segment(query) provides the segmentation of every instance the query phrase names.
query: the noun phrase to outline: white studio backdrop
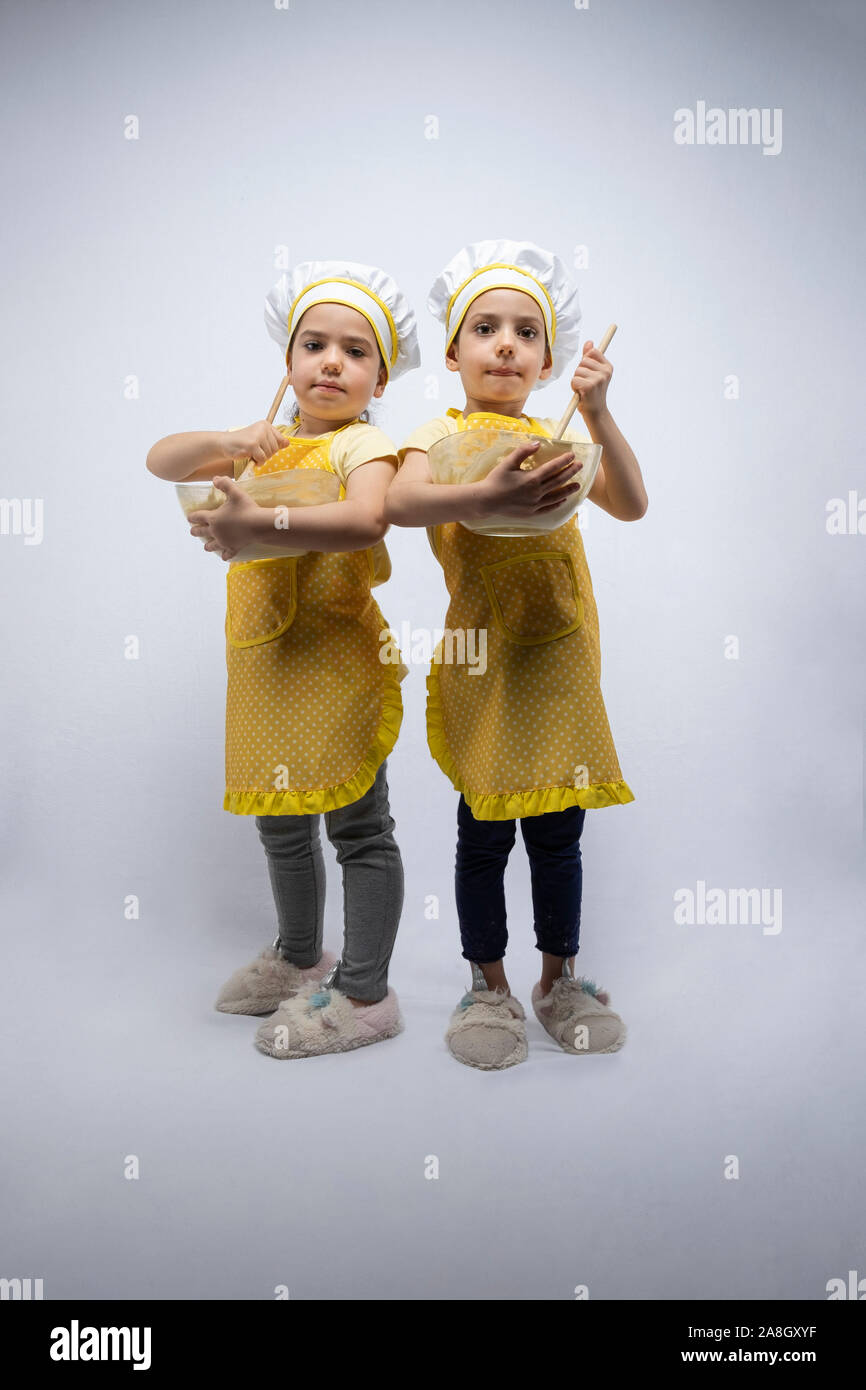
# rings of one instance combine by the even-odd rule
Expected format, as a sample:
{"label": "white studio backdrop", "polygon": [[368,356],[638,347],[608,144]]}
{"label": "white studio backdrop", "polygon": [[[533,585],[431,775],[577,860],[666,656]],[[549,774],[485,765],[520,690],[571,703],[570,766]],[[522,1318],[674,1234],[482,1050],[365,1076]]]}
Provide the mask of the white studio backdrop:
{"label": "white studio backdrop", "polygon": [[[864,1262],[858,1154],[863,1142],[864,714],[863,610],[866,490],[860,433],[864,194],[860,171],[862,7],[852,3],[556,3],[260,5],[8,4],[2,13],[4,327],[2,387],[3,757],[3,1045],[6,1054],[3,1277],[44,1277],[46,1297],[268,1298],[281,1282],[298,1298],[567,1298],[582,1284],[597,1298],[824,1298],[827,1281]],[[416,306],[423,367],[388,388],[374,418],[395,439],[461,399],[424,300],[435,274],[462,244],[491,236],[534,240],[572,267],[583,305],[582,341],[617,323],[609,406],[641,463],[650,509],[638,524],[584,507],[584,537],[600,615],[603,694],[631,803],[587,816],[580,968],[608,987],[631,1032],[616,1057],[568,1058],[531,1022],[529,1063],[497,1078],[455,1064],[441,1038],[466,981],[452,894],[457,795],[426,752],[424,663],[409,663],[403,730],[389,761],[390,798],[406,870],[406,902],[390,973],[407,1022],[400,1039],[350,1055],[279,1067],[252,1048],[255,1021],[212,1011],[220,983],[276,934],[265,860],[252,819],[223,813],[225,565],[189,537],[172,489],[144,469],[151,443],[176,430],[227,428],[264,417],[281,377],[281,355],[262,324],[263,297],[287,261],[341,256],[384,266]],[[423,530],[390,530],[393,577],[375,596],[395,631],[441,627],[448,595]],[[519,835],[507,876],[512,987],[526,1001],[537,973],[527,865]],[[745,919],[713,924],[700,905],[713,890],[761,906]],[[343,900],[328,843],[327,944],[339,950]],[[534,412],[558,417],[570,397],[566,377],[529,399]],[[140,1156],[140,1180],[124,1180],[127,1155]],[[555,1191],[557,1227],[538,1241]],[[322,1259],[322,1222],[340,1258]]]}

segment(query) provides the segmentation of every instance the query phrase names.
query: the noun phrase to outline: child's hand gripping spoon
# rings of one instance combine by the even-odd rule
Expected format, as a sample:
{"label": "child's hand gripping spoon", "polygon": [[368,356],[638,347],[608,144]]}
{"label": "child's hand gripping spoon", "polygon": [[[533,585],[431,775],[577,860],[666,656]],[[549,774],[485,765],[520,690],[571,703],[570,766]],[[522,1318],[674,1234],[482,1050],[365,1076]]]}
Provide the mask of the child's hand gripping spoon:
{"label": "child's hand gripping spoon", "polygon": [[[580,391],[574,393],[572,399],[557,426],[554,436],[546,442],[544,461],[552,456],[550,452],[551,447],[559,444],[563,446],[561,452],[567,452],[574,448],[563,437],[565,430],[568,426],[580,402]],[[582,485],[578,494],[578,501],[582,501],[591,487],[594,480],[601,454],[599,449],[596,459],[590,463],[588,471],[584,473],[581,479]],[[604,355],[617,329],[617,324],[610,324],[598,346],[599,351]],[[525,460],[520,465],[521,470],[528,471],[544,460],[537,459],[537,454]]]}
{"label": "child's hand gripping spoon", "polygon": [[[288,372],[283,379],[266,417],[267,423],[272,424],[289,384]],[[234,459],[234,477],[237,482],[251,464],[251,460],[247,458]]]}
{"label": "child's hand gripping spoon", "polygon": [[[580,392],[575,392],[573,398],[559,422],[554,438],[556,440],[561,440],[564,431],[568,426],[580,401]],[[604,355],[617,329],[617,324],[612,324],[608,327],[597,349]]]}

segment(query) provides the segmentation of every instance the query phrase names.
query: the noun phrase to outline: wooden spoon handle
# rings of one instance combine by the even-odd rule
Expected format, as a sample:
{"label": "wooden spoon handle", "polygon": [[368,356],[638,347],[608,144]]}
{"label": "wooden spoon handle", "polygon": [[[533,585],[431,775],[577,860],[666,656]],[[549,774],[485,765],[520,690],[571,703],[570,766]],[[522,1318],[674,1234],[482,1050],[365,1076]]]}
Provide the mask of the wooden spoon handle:
{"label": "wooden spoon handle", "polygon": [[[570,403],[558,424],[554,438],[561,439],[580,401],[580,392],[575,392]],[[617,324],[611,324],[598,345],[600,351],[604,355],[617,329]]]}
{"label": "wooden spoon handle", "polygon": [[287,373],[283,379],[271,406],[266,418],[269,423],[273,423],[276,414],[290,381]]}

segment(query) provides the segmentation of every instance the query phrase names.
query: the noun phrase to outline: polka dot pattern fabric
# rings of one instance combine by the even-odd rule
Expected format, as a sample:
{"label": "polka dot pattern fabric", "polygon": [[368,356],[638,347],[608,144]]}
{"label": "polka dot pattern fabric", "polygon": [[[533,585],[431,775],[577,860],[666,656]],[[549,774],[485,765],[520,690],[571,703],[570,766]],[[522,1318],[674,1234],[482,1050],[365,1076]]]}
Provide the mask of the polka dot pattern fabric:
{"label": "polka dot pattern fabric", "polygon": [[[309,814],[336,809],[360,798],[371,787],[378,769],[397,739],[402,718],[400,683],[406,667],[379,661],[380,633],[388,628],[370,589],[377,573],[371,550],[341,553],[318,552],[231,564],[227,574],[226,656],[227,668],[225,810],[238,814],[256,815]],[[329,459],[331,435],[290,440],[286,448],[255,468],[253,476],[295,467],[332,469]]]}
{"label": "polka dot pattern fabric", "polygon": [[296,580],[296,566],[285,565],[275,570],[264,570],[260,567],[245,569],[240,565],[228,574],[228,613],[227,636],[232,645],[239,646],[253,645],[276,636],[287,627],[295,615],[297,599]]}
{"label": "polka dot pattern fabric", "polygon": [[572,559],[568,553],[546,551],[508,558],[480,567],[495,623],[512,641],[529,645],[552,640],[573,630],[582,623],[583,610]]}
{"label": "polka dot pattern fabric", "polygon": [[[350,471],[360,457],[390,457],[396,461],[397,457],[390,440],[380,429],[359,422],[352,422],[327,436],[320,436],[315,439],[298,439],[291,436],[291,427],[279,425],[275,428],[288,439],[287,447],[274,454],[262,464],[244,466],[241,460],[236,468],[237,475],[247,477],[285,471],[293,467],[308,468],[324,468],[340,477],[340,498],[345,496],[344,476],[346,464]],[[373,587],[387,581],[391,575],[391,561],[384,538],[369,548]],[[338,441],[343,443],[343,467],[336,466],[331,451]],[[331,442],[322,446],[322,439],[327,439]]]}
{"label": "polka dot pattern fabric", "polygon": [[[483,820],[518,818],[577,805],[588,808],[631,802],[635,797],[622,777],[602,697],[598,616],[582,538],[575,517],[558,529],[538,537],[485,537],[454,522],[435,527],[434,550],[442,565],[450,597],[445,630],[487,630],[486,672],[474,674],[471,663],[449,660],[444,640],[438,644],[427,680],[427,734],[431,753],[457,790],[463,792],[475,818]],[[539,421],[477,413],[464,418],[455,411],[459,428],[500,428],[551,436]]]}

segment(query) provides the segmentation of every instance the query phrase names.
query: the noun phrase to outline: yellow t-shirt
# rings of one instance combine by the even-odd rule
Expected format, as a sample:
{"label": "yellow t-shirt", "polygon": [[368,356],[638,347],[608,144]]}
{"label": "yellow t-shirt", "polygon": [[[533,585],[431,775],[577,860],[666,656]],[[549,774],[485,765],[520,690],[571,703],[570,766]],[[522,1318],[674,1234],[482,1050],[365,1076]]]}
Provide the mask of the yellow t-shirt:
{"label": "yellow t-shirt", "polygon": [[[330,447],[329,460],[344,487],[350,473],[361,464],[377,459],[389,459],[396,464],[398,460],[397,451],[393,442],[379,427],[360,421],[347,426],[332,436]],[[287,437],[294,437],[296,426],[276,426]]]}
{"label": "yellow t-shirt", "polygon": [[[401,465],[407,451],[411,449],[418,449],[426,452],[437,441],[449,435],[458,433],[459,427],[456,417],[446,415],[433,418],[413,431],[397,451],[398,461]],[[592,443],[587,435],[568,427],[562,437],[569,442]],[[532,417],[536,419],[551,438],[559,422],[557,417]],[[524,415],[521,418],[527,421],[531,418]]]}
{"label": "yellow t-shirt", "polygon": [[[330,462],[344,487],[351,472],[360,465],[376,459],[389,459],[398,464],[397,450],[392,440],[379,428],[359,420],[332,436],[330,447]],[[297,422],[291,426],[279,424],[274,427],[287,438],[294,437],[297,426]],[[246,428],[242,426],[233,429]]]}

